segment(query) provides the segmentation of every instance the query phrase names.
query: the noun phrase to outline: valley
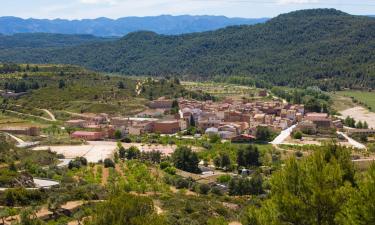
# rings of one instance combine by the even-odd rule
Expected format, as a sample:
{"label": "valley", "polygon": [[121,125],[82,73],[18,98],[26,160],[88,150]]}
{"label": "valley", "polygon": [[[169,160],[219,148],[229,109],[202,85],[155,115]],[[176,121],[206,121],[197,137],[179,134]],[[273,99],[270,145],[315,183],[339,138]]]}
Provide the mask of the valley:
{"label": "valley", "polygon": [[[0,37],[0,225],[201,225],[280,225],[295,224],[318,225],[343,225],[374,224],[375,144],[375,88],[374,59],[375,21],[372,17],[351,15],[335,9],[311,9],[286,13],[254,25],[221,27],[229,23],[253,23],[252,19],[200,16],[129,17],[133,20],[160,22],[169,29],[153,26],[160,34],[149,31],[133,31],[126,19],[45,20],[12,18],[21,23],[35,25],[24,27],[11,24],[0,28],[8,32]],[[45,33],[29,33],[29,31],[57,29],[55,23],[66,24],[58,28],[61,34]],[[78,33],[70,27],[73,23],[81,26],[82,33],[103,34],[99,37]],[[195,24],[206,22],[221,29],[211,31]],[[90,8],[99,3],[89,1]],[[114,37],[120,32],[126,37]],[[114,8],[122,5],[113,1]],[[177,28],[167,24],[181,24]],[[16,29],[26,30],[21,35]]]}

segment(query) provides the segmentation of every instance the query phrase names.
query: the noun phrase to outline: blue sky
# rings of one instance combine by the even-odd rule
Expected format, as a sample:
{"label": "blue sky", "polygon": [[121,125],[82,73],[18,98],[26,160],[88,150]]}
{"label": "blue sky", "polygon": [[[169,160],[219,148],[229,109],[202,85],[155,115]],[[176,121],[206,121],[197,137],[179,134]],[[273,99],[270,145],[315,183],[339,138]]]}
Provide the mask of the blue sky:
{"label": "blue sky", "polygon": [[272,17],[284,13],[300,9],[317,8],[335,8],[352,14],[361,15],[375,15],[375,0],[1,0],[0,16],[16,16],[24,18],[54,18],[75,19],[105,17],[116,18],[130,16],[151,16],[164,14],[179,15],[185,14],[198,15],[223,15],[231,17],[245,17],[249,18]]}

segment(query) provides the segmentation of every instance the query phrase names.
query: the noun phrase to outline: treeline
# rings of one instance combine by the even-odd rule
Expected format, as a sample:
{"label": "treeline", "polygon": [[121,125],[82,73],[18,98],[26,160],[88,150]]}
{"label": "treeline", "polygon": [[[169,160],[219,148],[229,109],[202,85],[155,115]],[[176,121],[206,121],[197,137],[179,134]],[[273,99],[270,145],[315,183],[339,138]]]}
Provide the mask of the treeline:
{"label": "treeline", "polygon": [[305,89],[292,89],[292,90],[279,87],[273,87],[271,90],[273,94],[283,99],[290,103],[297,104],[303,104],[306,110],[312,112],[330,112],[330,96],[321,91],[318,87],[309,87]]}
{"label": "treeline", "polygon": [[25,92],[29,90],[33,90],[41,88],[40,87],[39,83],[36,81],[27,82],[23,81],[17,81],[15,82],[5,82],[4,85],[4,89],[7,90],[11,90],[15,92],[16,93]]}
{"label": "treeline", "polygon": [[235,26],[211,32],[196,33],[174,36],[160,35],[150,32],[141,32],[131,33],[119,40],[107,42],[100,42],[71,47],[49,48],[11,48],[3,49],[0,53],[0,61],[6,62],[41,63],[58,63],[82,65],[94,70],[135,75],[161,76],[172,75],[184,76],[188,78],[211,80],[216,77],[244,76],[253,78],[249,80],[235,78],[230,82],[247,83],[252,84],[258,80],[278,86],[288,86],[305,88],[309,86],[318,86],[323,90],[339,90],[343,88],[360,89],[375,89],[375,73],[373,69],[375,60],[375,25],[375,19],[370,17],[352,16],[333,9],[314,9],[294,12],[279,16],[265,23],[252,26]]}

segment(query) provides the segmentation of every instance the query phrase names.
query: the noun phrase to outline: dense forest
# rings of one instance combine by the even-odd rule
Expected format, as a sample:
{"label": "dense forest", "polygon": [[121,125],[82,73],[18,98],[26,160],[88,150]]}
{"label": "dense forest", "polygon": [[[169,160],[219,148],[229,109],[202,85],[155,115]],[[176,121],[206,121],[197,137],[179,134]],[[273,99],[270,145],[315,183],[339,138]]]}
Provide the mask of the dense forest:
{"label": "dense forest", "polygon": [[174,36],[161,35],[151,32],[140,32],[132,33],[118,40],[104,43],[85,44],[80,46],[59,48],[29,48],[5,49],[0,52],[0,61],[44,63],[58,63],[79,64],[94,70],[136,75],[151,75],[155,76],[174,75],[203,79],[212,79],[219,76],[224,77],[235,76],[253,80],[260,80],[275,85],[301,87],[318,86],[323,90],[335,90],[343,88],[375,88],[375,29],[375,19],[370,17],[354,16],[332,9],[315,9],[298,11],[281,15],[263,24],[248,26],[235,26],[215,31]]}
{"label": "dense forest", "polygon": [[62,34],[40,33],[18,33],[20,34],[8,35],[0,35],[0,49],[15,48],[37,48],[63,47],[74,46],[96,42],[111,40],[117,40],[114,38],[103,38],[97,37],[90,35],[68,35]]}

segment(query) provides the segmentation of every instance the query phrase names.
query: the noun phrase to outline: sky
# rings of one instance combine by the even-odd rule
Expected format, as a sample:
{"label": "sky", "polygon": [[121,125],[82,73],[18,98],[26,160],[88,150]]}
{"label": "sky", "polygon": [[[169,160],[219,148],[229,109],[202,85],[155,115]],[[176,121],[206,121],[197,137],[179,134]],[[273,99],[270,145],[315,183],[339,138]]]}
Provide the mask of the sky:
{"label": "sky", "polygon": [[272,17],[276,16],[280,14],[301,9],[320,8],[335,8],[354,15],[375,15],[375,0],[0,0],[1,5],[0,10],[0,16],[15,16],[25,18],[56,19],[54,18],[71,19],[79,19],[104,17],[113,18],[132,16],[181,15],[222,15],[230,17],[244,17],[249,18]]}

